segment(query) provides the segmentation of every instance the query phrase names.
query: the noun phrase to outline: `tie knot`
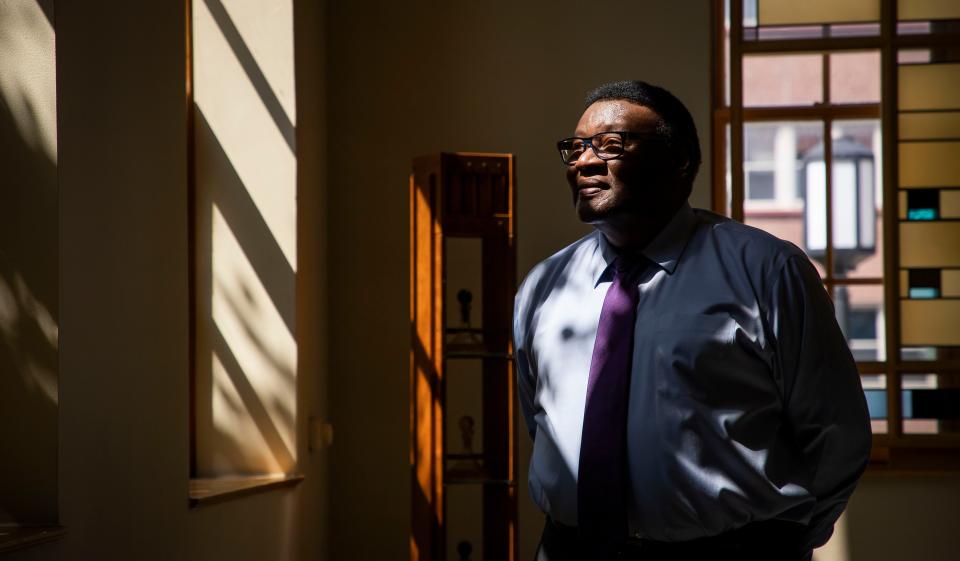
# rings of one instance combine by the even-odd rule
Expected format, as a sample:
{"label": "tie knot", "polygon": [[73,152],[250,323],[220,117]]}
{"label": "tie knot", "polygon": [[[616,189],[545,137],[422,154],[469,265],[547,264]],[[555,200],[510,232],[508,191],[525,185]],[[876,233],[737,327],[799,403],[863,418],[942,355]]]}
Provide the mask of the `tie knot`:
{"label": "tie knot", "polygon": [[617,276],[622,278],[634,275],[643,270],[650,261],[642,255],[620,255],[614,260],[613,265]]}

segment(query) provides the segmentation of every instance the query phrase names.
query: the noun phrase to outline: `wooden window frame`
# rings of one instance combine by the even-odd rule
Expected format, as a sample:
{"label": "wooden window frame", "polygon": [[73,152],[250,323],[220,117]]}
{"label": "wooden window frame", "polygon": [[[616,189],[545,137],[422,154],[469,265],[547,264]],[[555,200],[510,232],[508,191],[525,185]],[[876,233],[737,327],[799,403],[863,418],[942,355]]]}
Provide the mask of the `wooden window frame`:
{"label": "wooden window frame", "polygon": [[[791,120],[824,122],[824,156],[826,169],[832,169],[831,125],[836,119],[880,119],[882,135],[882,173],[884,203],[882,211],[883,278],[834,278],[829,266],[824,283],[830,291],[837,285],[882,285],[885,316],[883,337],[887,351],[885,361],[857,362],[861,374],[884,374],[886,379],[887,433],[874,435],[869,473],[877,475],[950,472],[960,469],[960,434],[904,434],[900,398],[901,379],[904,374],[920,372],[960,373],[960,358],[941,359],[930,361],[904,361],[900,355],[900,302],[898,192],[898,169],[897,52],[905,48],[926,48],[957,44],[958,35],[897,35],[897,0],[880,0],[880,31],[878,35],[862,37],[827,37],[823,38],[743,40],[743,0],[730,0],[729,67],[726,63],[725,42],[724,0],[713,0],[712,5],[712,110],[712,205],[714,210],[742,222],[744,218],[745,183],[744,170],[744,123],[749,122]],[[743,107],[743,55],[777,53],[823,53],[823,104],[803,107]],[[828,53],[868,50],[880,52],[881,103],[856,105],[830,105],[830,78]],[[727,206],[727,124],[730,128],[729,143],[731,170],[729,210]],[[831,172],[826,174],[826,215],[832,217]],[[832,220],[827,220],[827,263],[833,263]],[[729,71],[729,105],[726,104],[727,67]]]}

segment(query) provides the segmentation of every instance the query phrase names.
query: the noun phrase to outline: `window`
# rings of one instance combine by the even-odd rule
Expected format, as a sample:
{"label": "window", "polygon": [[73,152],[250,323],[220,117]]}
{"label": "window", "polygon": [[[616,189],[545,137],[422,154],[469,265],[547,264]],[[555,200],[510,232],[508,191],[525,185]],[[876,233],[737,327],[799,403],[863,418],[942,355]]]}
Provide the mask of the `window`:
{"label": "window", "polygon": [[857,363],[871,413],[877,469],[960,467],[960,313],[960,87],[960,4],[921,0],[871,0],[788,2],[781,0],[716,0],[717,77],[714,93],[714,205],[717,210],[799,245],[819,270]]}

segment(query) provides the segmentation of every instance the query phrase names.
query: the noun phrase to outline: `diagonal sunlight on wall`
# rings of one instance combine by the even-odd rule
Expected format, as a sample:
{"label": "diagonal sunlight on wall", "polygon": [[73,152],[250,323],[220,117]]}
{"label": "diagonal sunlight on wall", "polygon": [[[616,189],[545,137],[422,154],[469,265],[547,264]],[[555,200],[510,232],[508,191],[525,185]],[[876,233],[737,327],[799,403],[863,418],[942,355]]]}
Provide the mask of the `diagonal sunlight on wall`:
{"label": "diagonal sunlight on wall", "polygon": [[[226,37],[234,34],[221,28],[205,2],[194,2],[194,59],[195,103],[203,113],[290,265],[295,269],[296,257],[296,212],[295,201],[296,155],[286,141],[286,131],[281,131],[271,114],[269,106],[272,92],[283,109],[287,120],[295,126],[294,106],[292,2],[271,2],[267,8],[258,1],[227,2],[224,10],[253,57],[249,58],[234,50]],[[259,91],[249,75],[265,77],[270,87],[267,91]],[[219,0],[207,0],[214,5],[219,5]]]}
{"label": "diagonal sunlight on wall", "polygon": [[9,107],[21,136],[33,148],[42,149],[51,161],[56,162],[56,119],[55,60],[48,47],[54,43],[54,29],[35,0],[25,1],[8,1],[0,2],[0,89],[0,93]]}
{"label": "diagonal sunlight on wall", "polygon": [[[220,211],[213,206],[213,256],[218,272],[215,276],[212,294],[213,350],[213,423],[218,432],[231,436],[234,440],[251,444],[260,440],[259,445],[247,447],[246,454],[254,456],[244,461],[246,467],[240,471],[255,471],[258,466],[271,466],[269,471],[285,473],[294,469],[295,429],[293,419],[296,408],[295,382],[296,344],[255,273],[243,250]],[[233,403],[242,403],[242,412],[224,406],[217,397],[230,397]],[[229,471],[237,466],[215,464],[210,466],[215,472]]]}
{"label": "diagonal sunlight on wall", "polygon": [[288,473],[296,471],[297,381],[297,343],[295,339],[296,231],[296,154],[293,142],[295,113],[293,71],[292,2],[199,0],[193,2],[193,73],[195,162],[196,370],[195,389],[195,476],[208,477],[237,474]]}

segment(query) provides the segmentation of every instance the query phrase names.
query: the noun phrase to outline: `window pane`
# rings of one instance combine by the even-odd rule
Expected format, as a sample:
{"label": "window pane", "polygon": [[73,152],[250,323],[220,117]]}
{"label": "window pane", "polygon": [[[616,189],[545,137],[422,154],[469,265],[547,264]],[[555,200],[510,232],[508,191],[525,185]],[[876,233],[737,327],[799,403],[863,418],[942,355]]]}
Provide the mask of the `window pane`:
{"label": "window pane", "polygon": [[881,143],[880,120],[834,121],[832,128],[833,171],[832,182],[832,222],[834,254],[834,274],[841,278],[883,277],[882,216],[883,201],[882,172],[880,163]]}
{"label": "window pane", "polygon": [[830,25],[830,37],[852,37],[875,36],[880,35],[880,27],[879,23],[859,23],[853,24]]}
{"label": "window pane", "polygon": [[960,297],[960,269],[945,269],[941,271],[941,292],[944,297],[952,298],[956,298]]}
{"label": "window pane", "polygon": [[899,0],[897,11],[898,19],[903,20],[924,20],[943,19],[960,18],[960,3],[955,0]]}
{"label": "window pane", "polygon": [[746,195],[749,200],[771,200],[775,198],[774,187],[774,171],[760,170],[762,171],[751,171],[746,174]]}
{"label": "window pane", "polygon": [[901,188],[960,186],[960,141],[914,141],[910,142],[901,142],[898,149],[899,157],[899,183]]}
{"label": "window pane", "polygon": [[899,135],[901,140],[925,140],[943,138],[960,138],[960,111],[955,112],[901,113],[898,118],[899,126]]}
{"label": "window pane", "polygon": [[960,218],[960,190],[951,190],[945,189],[939,191],[940,201],[939,214],[941,218],[947,219],[950,218]]}
{"label": "window pane", "polygon": [[960,266],[960,222],[955,221],[943,222],[918,222],[903,222],[899,225],[900,237],[900,266],[904,268],[932,268],[955,267]]}
{"label": "window pane", "polygon": [[884,296],[883,285],[836,285],[833,291],[834,307],[838,322],[846,337],[854,357],[858,361],[882,361],[886,359],[884,332]]}
{"label": "window pane", "polygon": [[788,55],[767,55],[745,56],[743,60],[743,102],[745,107],[782,106],[807,106],[823,102],[822,87],[822,54],[790,54]]}
{"label": "window pane", "polygon": [[793,0],[759,0],[758,18],[760,25],[782,25],[810,23],[865,22],[879,20],[880,13],[878,0],[846,0],[839,2],[832,0],[807,0],[800,2]]}
{"label": "window pane", "polygon": [[887,407],[886,376],[881,374],[865,374],[860,376],[868,407],[871,423],[871,429],[874,434],[883,434],[888,432]]}
{"label": "window pane", "polygon": [[960,109],[960,64],[954,63],[944,63],[940,64],[910,64],[898,66],[898,104],[900,110],[945,109]]}
{"label": "window pane", "polygon": [[880,103],[880,53],[876,51],[866,52],[838,53],[830,54],[830,94],[832,103]]}
{"label": "window pane", "polygon": [[950,299],[908,299],[901,301],[901,340],[904,345],[911,346],[960,346],[960,300]]}
{"label": "window pane", "polygon": [[[761,192],[766,198],[750,196],[744,201],[744,219],[747,224],[763,229],[802,248],[817,247],[822,255],[826,237],[825,206],[822,202],[823,190],[816,187],[826,185],[822,157],[808,157],[819,146],[822,155],[823,125],[820,121],[782,122],[744,123],[744,168],[747,179],[765,177]],[[805,222],[805,208],[808,208],[809,192],[821,197],[821,204],[812,206],[819,209]],[[813,261],[822,277],[825,272],[818,261]]]}
{"label": "window pane", "polygon": [[908,434],[940,434],[960,432],[960,375],[953,373],[948,374],[942,373],[936,374],[929,373],[925,374],[904,374],[901,379],[901,411],[903,419],[903,433]]}

